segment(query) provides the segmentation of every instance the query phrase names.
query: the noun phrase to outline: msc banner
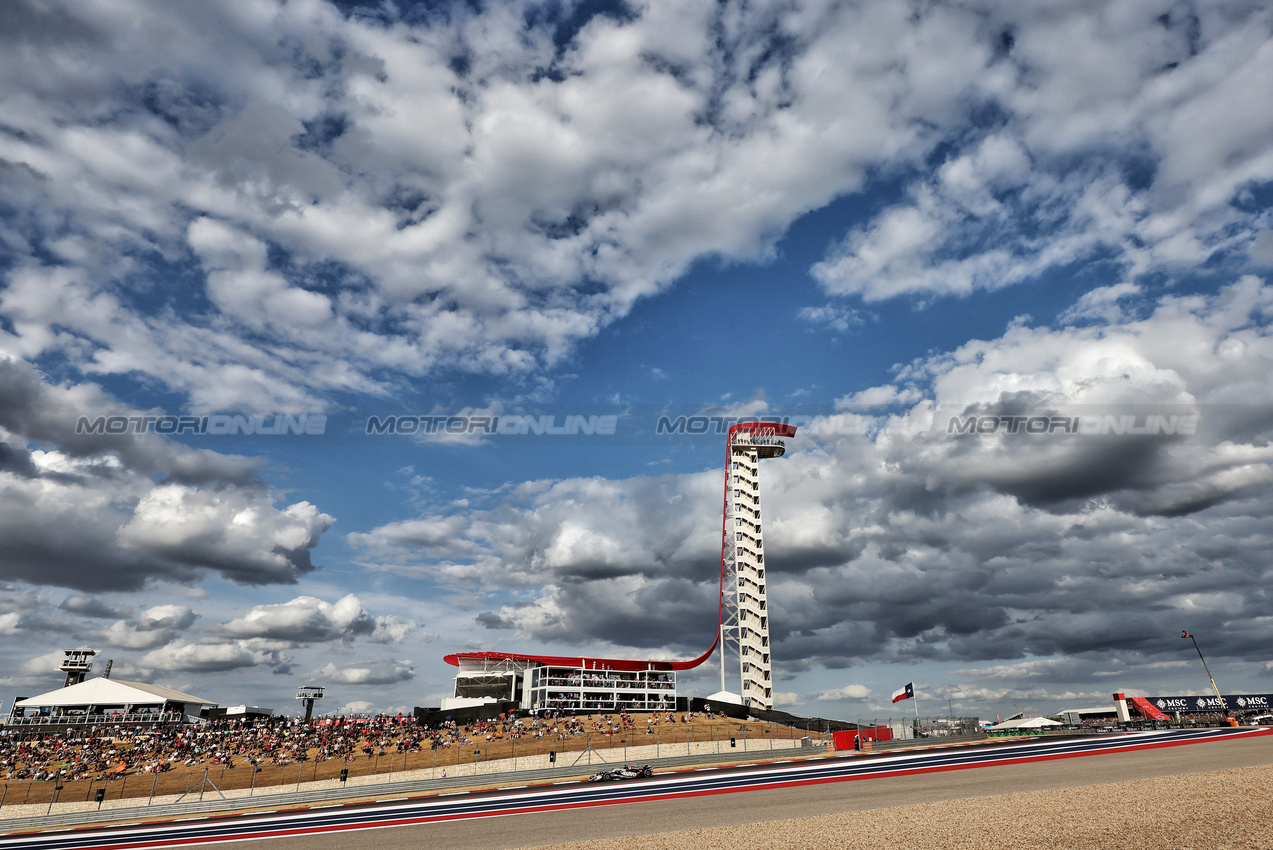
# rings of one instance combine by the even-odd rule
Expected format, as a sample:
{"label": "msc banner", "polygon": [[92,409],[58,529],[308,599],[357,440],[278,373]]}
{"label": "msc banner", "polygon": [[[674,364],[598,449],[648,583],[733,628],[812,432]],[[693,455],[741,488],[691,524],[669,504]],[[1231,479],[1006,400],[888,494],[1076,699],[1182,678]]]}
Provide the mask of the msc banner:
{"label": "msc banner", "polygon": [[[1144,698],[1151,704],[1165,713],[1179,712],[1184,713],[1208,713],[1221,711],[1220,704],[1214,695],[1208,696],[1156,696]],[[1263,694],[1245,695],[1223,695],[1228,711],[1256,711],[1267,712],[1273,704],[1273,694]]]}

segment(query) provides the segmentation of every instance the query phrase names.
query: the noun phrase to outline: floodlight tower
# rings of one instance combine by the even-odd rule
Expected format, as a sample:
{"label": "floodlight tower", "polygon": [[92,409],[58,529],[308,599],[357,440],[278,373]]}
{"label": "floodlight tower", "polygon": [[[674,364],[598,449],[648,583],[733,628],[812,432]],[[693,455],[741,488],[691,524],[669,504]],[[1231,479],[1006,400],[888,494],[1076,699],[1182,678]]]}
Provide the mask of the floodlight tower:
{"label": "floodlight tower", "polygon": [[313,710],[315,700],[322,699],[324,695],[324,687],[318,686],[302,686],[298,691],[296,699],[304,701],[305,709],[305,723],[311,722]]}
{"label": "floodlight tower", "polygon": [[722,569],[720,623],[721,665],[721,690],[726,691],[727,672],[735,669],[740,677],[743,704],[773,709],[773,691],[770,641],[758,471],[758,459],[780,457],[786,452],[783,438],[795,437],[796,427],[779,423],[752,422],[733,425],[728,431],[722,538]]}

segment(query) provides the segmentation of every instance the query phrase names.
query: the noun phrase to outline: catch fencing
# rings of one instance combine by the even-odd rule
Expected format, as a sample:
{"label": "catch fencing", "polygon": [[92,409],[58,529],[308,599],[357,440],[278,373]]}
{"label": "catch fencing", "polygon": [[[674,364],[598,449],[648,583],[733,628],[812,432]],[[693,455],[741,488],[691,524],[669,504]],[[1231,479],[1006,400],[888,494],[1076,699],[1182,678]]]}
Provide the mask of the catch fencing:
{"label": "catch fencing", "polygon": [[[434,778],[363,784],[245,795],[241,791],[223,792],[206,784],[197,788],[197,799],[156,803],[149,799],[146,805],[117,805],[106,808],[93,808],[92,804],[60,804],[55,812],[52,801],[46,813],[0,819],[0,831],[12,832],[144,819],[148,820],[254,809],[269,809],[346,800],[382,799],[448,791],[457,787],[523,785],[576,777],[628,763],[649,764],[656,769],[754,759],[774,761],[825,753],[825,745],[805,736],[793,747],[774,747],[771,739],[768,748],[738,748],[736,738],[731,744],[722,739],[715,742],[716,751],[656,758],[615,759],[616,751],[591,749],[560,754],[568,763],[557,767],[522,770],[495,770]],[[112,801],[125,804],[132,801]]]}

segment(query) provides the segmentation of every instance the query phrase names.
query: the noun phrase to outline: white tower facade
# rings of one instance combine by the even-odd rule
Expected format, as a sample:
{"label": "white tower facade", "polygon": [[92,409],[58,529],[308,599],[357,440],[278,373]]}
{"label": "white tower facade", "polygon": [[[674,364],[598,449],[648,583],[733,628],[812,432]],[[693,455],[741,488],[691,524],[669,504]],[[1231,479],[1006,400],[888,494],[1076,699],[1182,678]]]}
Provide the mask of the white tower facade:
{"label": "white tower facade", "polygon": [[773,709],[773,686],[766,573],[759,482],[759,459],[780,457],[785,451],[784,438],[795,437],[796,427],[777,423],[752,422],[733,425],[728,432],[722,539],[722,568],[720,625],[721,665],[721,690],[727,692],[727,676],[731,671],[739,675],[742,704]]}

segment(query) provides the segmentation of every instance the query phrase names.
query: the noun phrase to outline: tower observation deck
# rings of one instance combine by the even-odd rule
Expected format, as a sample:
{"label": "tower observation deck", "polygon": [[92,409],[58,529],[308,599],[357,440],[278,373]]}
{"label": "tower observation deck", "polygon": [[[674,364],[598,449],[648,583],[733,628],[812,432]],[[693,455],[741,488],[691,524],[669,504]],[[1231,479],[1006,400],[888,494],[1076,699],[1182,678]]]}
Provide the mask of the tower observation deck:
{"label": "tower observation deck", "polygon": [[728,431],[722,529],[720,628],[718,639],[721,649],[721,690],[726,691],[727,674],[734,669],[739,677],[743,704],[773,709],[773,688],[766,573],[762,528],[758,468],[760,459],[779,457],[785,453],[783,438],[795,437],[796,427],[777,423],[737,423]]}
{"label": "tower observation deck", "polygon": [[442,711],[499,702],[527,709],[637,710],[658,711],[676,706],[675,673],[699,667],[720,647],[722,692],[730,669],[740,676],[741,702],[768,710],[774,706],[758,472],[759,459],[783,456],[785,449],[784,439],[794,437],[797,427],[768,421],[735,424],[728,430],[724,496],[718,629],[711,647],[699,657],[683,661],[640,660],[553,656],[489,651],[453,653],[443,659],[458,668],[454,696],[442,699]]}

